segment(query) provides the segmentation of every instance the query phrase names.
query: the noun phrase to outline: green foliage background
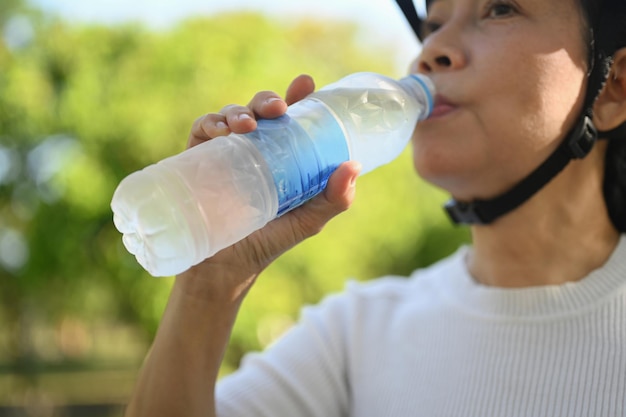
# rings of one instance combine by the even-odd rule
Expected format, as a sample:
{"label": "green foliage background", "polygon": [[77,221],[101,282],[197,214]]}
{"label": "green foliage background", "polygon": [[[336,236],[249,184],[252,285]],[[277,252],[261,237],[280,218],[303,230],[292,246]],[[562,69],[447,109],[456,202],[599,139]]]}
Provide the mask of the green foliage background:
{"label": "green foliage background", "polygon": [[[11,31],[0,39],[0,330],[0,392],[14,392],[32,385],[51,363],[90,367],[112,362],[136,369],[156,330],[172,280],[150,278],[124,249],[118,232],[114,229],[109,204],[114,188],[125,175],[183,149],[191,123],[200,115],[231,103],[245,103],[259,90],[285,91],[290,81],[300,73],[312,74],[320,86],[353,72],[369,70],[399,77],[394,50],[385,45],[365,46],[358,42],[358,27],[344,22],[297,21],[287,24],[256,14],[224,14],[189,20],[168,31],[156,32],[137,25],[105,26],[71,24],[30,9],[19,1],[13,0],[0,6],[0,28],[15,22],[16,16],[30,24],[31,35],[22,43],[11,42]],[[243,352],[263,348],[295,320],[302,305],[316,302],[327,293],[341,290],[347,279],[367,280],[385,274],[406,274],[447,254],[468,240],[467,231],[451,227],[440,207],[446,196],[415,178],[409,150],[399,160],[359,179],[357,199],[352,209],[330,223],[326,230],[280,258],[265,272],[244,303],[224,366],[224,373],[235,369]],[[2,373],[13,376],[9,383],[1,378]]]}

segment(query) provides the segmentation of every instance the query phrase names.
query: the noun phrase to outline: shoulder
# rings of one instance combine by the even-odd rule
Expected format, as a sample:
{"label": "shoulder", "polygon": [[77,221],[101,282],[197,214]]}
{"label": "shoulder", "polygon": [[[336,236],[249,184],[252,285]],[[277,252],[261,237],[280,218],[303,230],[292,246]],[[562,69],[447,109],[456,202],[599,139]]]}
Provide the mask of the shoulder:
{"label": "shoulder", "polygon": [[448,278],[465,272],[464,259],[467,249],[464,246],[451,255],[427,267],[418,269],[408,276],[385,276],[370,281],[360,282],[350,281],[346,287],[346,293],[351,297],[378,300],[392,300],[400,302],[409,300],[413,302],[424,294],[430,294],[442,286],[446,285]]}
{"label": "shoulder", "polygon": [[416,270],[410,276],[402,276],[390,275],[367,281],[349,281],[343,292],[327,296],[318,306],[308,307],[304,310],[305,314],[316,312],[330,315],[331,320],[346,320],[350,322],[359,319],[375,320],[402,312],[405,308],[412,309],[428,308],[438,303],[445,289],[456,276],[465,273],[463,259],[467,250],[464,246],[455,253],[427,267]]}

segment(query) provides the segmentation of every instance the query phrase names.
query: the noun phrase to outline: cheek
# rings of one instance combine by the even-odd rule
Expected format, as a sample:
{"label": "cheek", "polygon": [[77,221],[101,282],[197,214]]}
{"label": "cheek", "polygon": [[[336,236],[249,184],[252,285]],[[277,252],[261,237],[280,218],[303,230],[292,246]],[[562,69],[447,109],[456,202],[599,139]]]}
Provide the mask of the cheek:
{"label": "cheek", "polygon": [[[494,82],[489,89],[492,100],[486,100],[483,114],[493,115],[492,119],[484,121],[486,128],[490,130],[490,137],[495,138],[509,149],[509,153],[522,158],[527,157],[531,165],[537,165],[554,149],[560,144],[580,113],[584,96],[585,69],[579,60],[575,60],[564,48],[546,53],[525,54],[526,61],[517,63],[519,70],[501,82]],[[503,148],[497,152],[504,157],[508,154]],[[498,149],[498,142],[492,144]]]}
{"label": "cheek", "polygon": [[528,99],[525,103],[528,116],[527,128],[536,135],[537,146],[545,146],[552,149],[559,145],[571,128],[582,110],[584,98],[586,76],[583,68],[577,67],[562,50],[541,60],[543,65],[535,78],[536,82],[528,86]]}

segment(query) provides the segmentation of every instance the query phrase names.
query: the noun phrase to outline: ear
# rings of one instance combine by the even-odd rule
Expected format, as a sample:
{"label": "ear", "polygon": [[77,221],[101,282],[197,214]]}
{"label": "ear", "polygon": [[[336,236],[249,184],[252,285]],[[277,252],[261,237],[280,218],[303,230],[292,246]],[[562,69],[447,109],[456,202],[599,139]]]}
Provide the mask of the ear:
{"label": "ear", "polygon": [[626,48],[622,48],[614,54],[614,61],[607,80],[594,105],[594,116],[593,120],[596,127],[601,131],[608,131],[617,127],[626,121]]}

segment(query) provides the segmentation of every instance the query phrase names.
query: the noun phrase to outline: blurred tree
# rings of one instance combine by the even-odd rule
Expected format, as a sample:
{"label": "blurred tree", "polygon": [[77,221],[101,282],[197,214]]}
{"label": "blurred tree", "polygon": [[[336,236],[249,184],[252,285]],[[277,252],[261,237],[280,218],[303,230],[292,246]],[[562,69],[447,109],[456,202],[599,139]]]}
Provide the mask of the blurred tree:
{"label": "blurred tree", "polygon": [[0,25],[4,25],[9,18],[13,16],[18,12],[22,12],[25,8],[25,4],[24,0],[4,0],[0,5]]}
{"label": "blurred tree", "polygon": [[[393,51],[388,46],[359,46],[357,27],[346,23],[305,21],[286,24],[254,14],[237,13],[190,20],[167,32],[154,32],[135,25],[82,27],[28,13],[19,42],[13,42],[5,35],[0,41],[0,318],[10,337],[0,338],[0,355],[10,359],[18,371],[26,374],[42,353],[32,338],[32,322],[60,327],[69,317],[91,329],[102,323],[131,323],[148,343],[155,331],[172,281],[149,278],[122,246],[120,236],[112,224],[109,202],[116,185],[127,174],[183,149],[191,123],[198,116],[232,102],[247,103],[252,93],[266,88],[283,93],[292,78],[301,73],[311,73],[321,86],[354,71],[373,71],[395,76]],[[341,289],[346,278],[367,279],[386,273],[405,274],[446,254],[468,238],[466,231],[450,228],[439,207],[443,196],[417,179],[412,171],[408,152],[399,161],[359,179],[359,193],[354,208],[330,224],[327,231],[286,254],[266,272],[245,303],[233,335],[224,371],[234,368],[245,351],[269,344],[296,316],[301,305],[314,302],[328,292]],[[0,24],[11,22],[10,16],[23,5],[21,0],[3,1],[0,10]],[[77,354],[77,349],[65,349],[62,344],[45,347],[60,361]],[[93,355],[87,348],[78,359],[88,359]],[[24,30],[30,23],[30,38]]]}

